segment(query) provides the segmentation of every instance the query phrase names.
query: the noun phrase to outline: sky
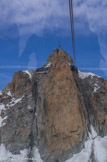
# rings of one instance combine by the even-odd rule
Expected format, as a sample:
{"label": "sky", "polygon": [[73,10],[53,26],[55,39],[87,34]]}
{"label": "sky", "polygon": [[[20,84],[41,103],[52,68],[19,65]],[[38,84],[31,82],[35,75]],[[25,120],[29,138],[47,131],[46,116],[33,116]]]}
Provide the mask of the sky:
{"label": "sky", "polygon": [[[44,63],[45,64],[48,57],[51,52],[56,48],[58,48],[59,41],[60,39],[61,43],[62,49],[67,51],[73,57],[72,43],[71,32],[70,28],[69,7],[69,0],[53,0],[55,1],[47,0],[0,0],[0,89],[4,88],[9,81],[10,83],[15,72],[20,70],[31,69],[35,70],[37,67],[41,67]],[[80,71],[91,72],[101,76],[107,80],[107,0],[77,0],[75,1],[73,0],[74,12],[75,41],[76,51],[76,65]]]}

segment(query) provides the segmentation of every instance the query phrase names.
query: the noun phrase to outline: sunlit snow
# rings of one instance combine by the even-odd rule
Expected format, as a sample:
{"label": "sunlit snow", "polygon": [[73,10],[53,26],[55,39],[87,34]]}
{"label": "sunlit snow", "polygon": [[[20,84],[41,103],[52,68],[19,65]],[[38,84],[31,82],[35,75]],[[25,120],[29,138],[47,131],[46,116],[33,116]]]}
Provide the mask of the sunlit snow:
{"label": "sunlit snow", "polygon": [[92,160],[91,156],[92,154],[92,150],[96,161],[99,162],[107,162],[107,136],[103,138],[97,135],[96,131],[94,129],[92,125],[91,127],[91,132],[89,134],[89,138],[85,143],[85,145],[81,152],[77,154],[73,155],[74,156],[70,159],[66,160],[66,162],[91,162]]}
{"label": "sunlit snow", "polygon": [[2,122],[7,119],[7,117],[6,115],[3,119],[1,116],[1,112],[6,109],[5,108],[5,107],[4,104],[0,104],[0,127],[4,126],[6,124]]}
{"label": "sunlit snow", "polygon": [[78,70],[79,78],[84,79],[90,76],[92,77],[96,76],[99,77],[101,76],[97,76],[97,75],[93,73],[89,73],[81,72]]}
{"label": "sunlit snow", "polygon": [[8,96],[12,96],[11,92],[9,90],[7,93]]}
{"label": "sunlit snow", "polygon": [[32,151],[33,153],[33,160],[34,158],[33,162],[36,162],[34,161],[39,162],[43,162],[43,161],[40,156],[39,150],[35,147],[34,147]]}
{"label": "sunlit snow", "polygon": [[12,98],[11,102],[5,106],[12,107],[18,103],[20,103],[24,96],[20,97],[22,98],[15,99],[17,98]]}
{"label": "sunlit snow", "polygon": [[27,70],[22,71],[29,75],[30,80],[32,77],[31,73]]}
{"label": "sunlit snow", "polygon": [[[12,162],[10,161],[15,162],[29,162],[27,161],[31,159],[28,158],[29,150],[28,149],[20,150],[20,154],[16,154],[16,155],[13,154],[7,150],[4,144],[1,144],[0,147],[0,162],[6,161],[7,162]],[[35,146],[32,151],[33,152],[33,156],[31,158],[33,162],[43,162],[40,156],[40,155],[38,150]]]}
{"label": "sunlit snow", "polygon": [[16,162],[20,162],[18,161],[23,162],[27,162],[26,158],[27,158],[28,151],[25,149],[20,151],[20,154],[14,155],[7,150],[6,151],[5,145],[1,144],[0,149],[0,162],[6,161],[9,162],[7,161],[11,162],[9,161]]}
{"label": "sunlit snow", "polygon": [[[17,98],[12,98],[12,100],[7,104],[5,104],[1,103],[0,106],[0,127],[4,126],[5,124],[4,120],[8,119],[7,118],[7,116],[4,116],[4,118],[1,117],[1,112],[6,110],[6,106],[8,109],[12,107],[18,103],[20,103],[24,96],[20,97],[22,98],[15,99]],[[10,94],[10,93],[9,92],[9,94]]]}
{"label": "sunlit snow", "polygon": [[48,63],[46,66],[46,68],[50,67],[51,65],[51,63]]}
{"label": "sunlit snow", "polygon": [[0,91],[0,97],[2,95],[2,91]]}
{"label": "sunlit snow", "polygon": [[98,84],[95,83],[94,92],[95,94],[97,92],[100,87],[99,88]]}

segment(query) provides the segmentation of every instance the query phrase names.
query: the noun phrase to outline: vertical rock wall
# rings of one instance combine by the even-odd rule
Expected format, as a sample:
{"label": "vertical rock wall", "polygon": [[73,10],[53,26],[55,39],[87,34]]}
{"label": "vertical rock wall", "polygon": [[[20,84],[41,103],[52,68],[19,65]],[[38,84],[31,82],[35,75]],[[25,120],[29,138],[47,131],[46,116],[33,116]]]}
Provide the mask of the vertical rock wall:
{"label": "vertical rock wall", "polygon": [[[42,90],[40,94],[39,93],[41,101],[37,111],[38,117],[38,123],[44,123],[44,125],[40,125],[39,129],[40,137],[44,139],[42,144],[40,145],[47,145],[47,151],[49,158],[47,161],[55,161],[55,159],[61,159],[61,155],[62,156],[67,152],[77,146],[83,140],[85,131],[86,130],[87,120],[86,122],[87,115],[84,104],[83,99],[83,98],[76,85],[74,78],[73,73],[70,68],[69,63],[69,61],[67,55],[61,50],[60,49],[58,53],[53,59],[51,65],[49,69],[46,77],[42,86]],[[79,147],[77,147],[76,152],[80,151],[79,150]],[[46,147],[44,151],[45,152],[46,151]],[[62,158],[61,162],[64,159]]]}

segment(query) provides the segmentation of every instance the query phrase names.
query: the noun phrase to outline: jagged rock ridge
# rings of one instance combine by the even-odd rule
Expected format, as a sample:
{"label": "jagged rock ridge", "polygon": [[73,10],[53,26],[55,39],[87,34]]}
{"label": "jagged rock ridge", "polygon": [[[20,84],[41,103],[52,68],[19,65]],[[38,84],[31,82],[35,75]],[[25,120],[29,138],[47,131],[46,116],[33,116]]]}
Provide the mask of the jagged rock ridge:
{"label": "jagged rock ridge", "polygon": [[[54,50],[50,55],[46,64],[41,68],[34,71],[22,71],[16,72],[11,83],[8,84],[5,89],[0,92],[0,138],[1,148],[5,147],[10,153],[12,157],[16,156],[21,154],[20,150],[26,150],[24,156],[31,160],[34,156],[38,162],[43,160],[45,162],[61,162],[65,161],[71,157],[75,154],[79,153],[84,148],[84,144],[87,139],[90,138],[90,133],[92,134],[93,126],[99,137],[100,136],[103,137],[107,135],[107,82],[102,78],[95,75],[87,74],[86,75],[78,71],[76,67],[73,64],[72,58],[64,51],[60,50]],[[89,158],[86,162],[90,160],[97,161],[96,156],[94,152],[90,146],[90,153]],[[41,155],[41,159],[36,157],[38,154],[38,149]],[[74,157],[73,162],[77,162]],[[92,145],[93,147],[93,140],[91,140]]]}

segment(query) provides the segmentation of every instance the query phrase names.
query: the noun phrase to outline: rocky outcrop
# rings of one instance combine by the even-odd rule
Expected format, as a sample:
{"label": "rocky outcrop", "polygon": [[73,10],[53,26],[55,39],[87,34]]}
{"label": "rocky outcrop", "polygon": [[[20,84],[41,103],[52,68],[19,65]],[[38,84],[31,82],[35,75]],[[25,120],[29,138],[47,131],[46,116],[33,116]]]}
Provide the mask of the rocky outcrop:
{"label": "rocky outcrop", "polygon": [[[53,59],[50,67],[47,73],[47,75],[42,86],[42,89],[39,96],[42,101],[39,106],[36,113],[40,115],[36,118],[38,119],[38,123],[41,123],[42,125],[43,126],[39,127],[39,131],[41,138],[45,138],[44,141],[45,143],[41,143],[42,147],[46,143],[47,143],[48,160],[45,161],[56,161],[60,159],[64,154],[72,149],[77,145],[83,141],[84,137],[84,133],[86,129],[87,121],[86,122],[87,115],[84,104],[83,99],[83,98],[77,87],[73,76],[73,72],[72,72],[68,63],[68,58],[67,58],[65,53],[61,50],[59,50],[59,52]],[[62,159],[59,161],[63,161],[63,157]],[[45,152],[46,151],[46,147],[44,151]]]}
{"label": "rocky outcrop", "polygon": [[[13,154],[19,154],[21,150],[27,149],[27,158],[30,159],[35,156],[34,153],[34,147],[38,148],[41,156],[44,162],[63,162],[67,159],[75,154],[80,152],[84,148],[84,144],[92,130],[92,124],[98,135],[103,136],[107,135],[107,100],[106,102],[107,94],[107,81],[97,76],[89,74],[83,74],[82,72],[83,77],[81,77],[80,73],[76,67],[73,64],[72,58],[65,51],[59,50],[54,50],[50,55],[46,64],[41,68],[35,71],[20,71],[15,73],[12,82],[8,84],[4,90],[0,92],[0,143],[5,145],[6,149]],[[93,150],[89,158],[95,159],[94,152]],[[27,160],[30,162],[31,160]]]}
{"label": "rocky outcrop", "polygon": [[103,136],[107,135],[107,99],[106,101],[107,93],[107,81],[100,77],[94,76],[95,77],[90,76],[86,78],[79,81],[77,77],[76,80],[76,81],[81,92],[84,97],[84,101],[86,105],[87,113],[88,111],[89,120],[90,124],[92,124],[99,135],[103,137]]}
{"label": "rocky outcrop", "polygon": [[5,115],[1,117],[3,118],[6,116],[7,116],[6,120],[3,120],[3,123],[6,123],[1,127],[0,132],[0,143],[4,143],[6,145],[7,149],[13,153],[19,153],[19,152],[21,149],[29,147],[30,140],[29,135],[30,137],[31,125],[33,123],[31,123],[33,116],[32,117],[32,112],[35,106],[35,101],[33,97],[33,89],[36,88],[36,85],[34,85],[31,79],[27,73],[21,71],[17,72],[16,72],[13,78],[12,83],[8,84],[4,90],[3,89],[2,94],[0,97],[1,102],[0,103],[0,107],[2,106],[3,108],[0,113]]}

